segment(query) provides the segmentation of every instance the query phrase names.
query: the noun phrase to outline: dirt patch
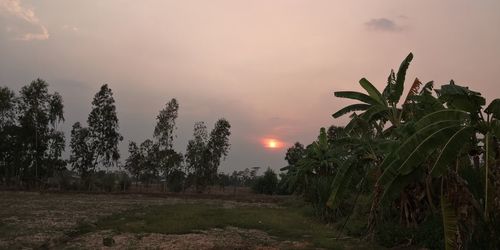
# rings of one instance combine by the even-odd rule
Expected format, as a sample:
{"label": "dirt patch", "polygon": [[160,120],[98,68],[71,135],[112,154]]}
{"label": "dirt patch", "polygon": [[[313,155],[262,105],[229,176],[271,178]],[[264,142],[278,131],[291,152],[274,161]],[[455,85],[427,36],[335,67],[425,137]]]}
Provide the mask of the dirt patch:
{"label": "dirt patch", "polygon": [[[0,191],[0,248],[36,248],[42,246],[52,246],[63,239],[68,238],[68,233],[75,232],[75,228],[83,224],[92,225],[100,218],[132,209],[144,208],[148,206],[165,205],[182,203],[191,204],[200,202],[200,197],[193,196],[183,197],[140,195],[125,195],[107,194],[55,193],[20,192]],[[276,203],[237,202],[232,200],[211,200],[202,198],[203,204],[221,205],[226,208],[230,208],[250,206],[277,207]]]}
{"label": "dirt patch", "polygon": [[[103,231],[90,233],[74,239],[66,244],[73,248],[96,249],[174,249],[258,249],[262,250],[267,249],[310,249],[312,246],[304,242],[284,241],[280,241],[264,232],[259,230],[248,229],[244,229],[233,227],[227,227],[223,229],[216,228],[208,230],[198,231],[195,233],[176,235],[170,235],[153,233],[149,234],[134,234],[128,233],[118,234],[114,234],[110,231]],[[112,239],[112,246],[104,245]]]}

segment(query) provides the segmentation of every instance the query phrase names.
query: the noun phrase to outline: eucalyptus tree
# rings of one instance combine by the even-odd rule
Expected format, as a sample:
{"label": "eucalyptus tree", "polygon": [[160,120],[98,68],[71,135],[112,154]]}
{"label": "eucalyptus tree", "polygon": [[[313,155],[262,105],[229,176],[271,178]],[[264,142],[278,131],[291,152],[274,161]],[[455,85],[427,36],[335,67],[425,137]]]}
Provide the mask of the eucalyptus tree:
{"label": "eucalyptus tree", "polygon": [[57,131],[57,124],[64,120],[62,97],[56,92],[51,95],[48,91],[48,84],[43,80],[37,79],[21,89],[17,105],[17,118],[19,126],[17,142],[22,144],[23,155],[21,159],[22,163],[20,173],[24,180],[32,183],[41,181],[44,178],[48,177],[65,164],[60,158],[64,147],[64,133]]}
{"label": "eucalyptus tree", "polygon": [[124,168],[135,178],[136,185],[138,185],[138,183],[144,171],[142,167],[143,157],[139,148],[135,142],[131,141],[129,144],[128,149],[129,155],[125,162]]}
{"label": "eucalyptus tree", "polygon": [[203,122],[197,122],[194,126],[193,138],[188,143],[185,158],[188,170],[193,174],[195,181],[197,191],[203,191],[207,185],[212,184],[216,181],[218,168],[221,161],[227,156],[230,146],[229,139],[230,133],[230,123],[225,119],[219,119],[215,124],[214,128],[211,132],[209,137],[205,123]]}
{"label": "eucalyptus tree", "polygon": [[21,145],[16,142],[16,135],[18,128],[16,118],[16,97],[13,91],[6,87],[0,87],[0,183],[10,184],[12,178],[17,175],[16,160],[20,158],[18,153],[22,152],[17,148]]}
{"label": "eucalyptus tree", "polygon": [[158,159],[158,155],[159,149],[158,144],[154,143],[151,139],[147,139],[141,143],[139,147],[139,153],[140,151],[142,161],[141,162],[142,176],[142,180],[149,186],[152,182],[158,178],[160,171],[160,164]]}
{"label": "eucalyptus tree", "polygon": [[230,148],[229,138],[231,134],[230,130],[231,126],[229,122],[226,119],[222,118],[216,122],[212,131],[211,131],[209,140],[207,144],[207,149],[209,152],[209,158],[208,156],[209,164],[209,173],[211,184],[216,180],[218,169],[222,160],[224,160],[228,153]]}
{"label": "eucalyptus tree", "polygon": [[195,123],[194,128],[193,135],[193,139],[189,140],[187,145],[185,159],[187,166],[188,171],[193,174],[195,184],[197,191],[203,191],[200,189],[204,188],[205,182],[204,178],[206,174],[208,159],[206,148],[208,137],[207,128],[204,122],[200,121]]}
{"label": "eucalyptus tree", "polygon": [[123,138],[118,131],[119,129],[119,123],[116,111],[115,100],[114,100],[112,91],[107,84],[103,84],[98,93],[96,93],[92,102],[92,108],[87,121],[90,134],[90,142],[93,153],[94,159],[93,167],[95,168],[99,163],[106,167],[109,167],[116,164],[120,156],[118,148],[119,142],[123,140]]}
{"label": "eucalyptus tree", "polygon": [[15,93],[7,87],[0,87],[0,129],[4,129],[8,126],[14,125],[16,121],[15,120],[15,116],[16,98]]}
{"label": "eucalyptus tree", "polygon": [[90,140],[90,132],[88,128],[81,126],[80,122],[76,122],[72,127],[70,144],[71,152],[69,162],[73,170],[77,171],[80,174],[81,180],[87,182],[86,185],[90,185],[89,181],[90,176],[94,170],[92,167],[94,163],[94,154]]}
{"label": "eucalyptus tree", "polygon": [[165,178],[168,179],[172,173],[176,173],[179,171],[183,161],[183,154],[176,152],[173,148],[174,132],[176,128],[176,121],[178,114],[179,105],[176,99],[172,98],[165,106],[165,108],[160,111],[157,117],[157,123],[155,127],[153,136],[157,140],[156,144],[157,144],[156,160],[157,160]]}
{"label": "eucalyptus tree", "polygon": [[176,120],[178,117],[178,113],[179,105],[176,99],[174,98],[166,104],[165,108],[160,111],[157,117],[157,123],[154,129],[154,136],[158,141],[159,144],[162,149],[171,149],[173,145],[174,133],[175,128],[176,130]]}
{"label": "eucalyptus tree", "polygon": [[71,149],[70,163],[73,169],[78,171],[85,178],[90,190],[92,187],[92,176],[100,165],[107,168],[117,164],[120,155],[118,149],[118,143],[124,139],[119,133],[119,124],[116,109],[115,102],[112,91],[105,83],[95,95],[92,102],[92,109],[87,120],[88,127],[84,127],[78,122],[73,125],[72,137],[70,145]]}

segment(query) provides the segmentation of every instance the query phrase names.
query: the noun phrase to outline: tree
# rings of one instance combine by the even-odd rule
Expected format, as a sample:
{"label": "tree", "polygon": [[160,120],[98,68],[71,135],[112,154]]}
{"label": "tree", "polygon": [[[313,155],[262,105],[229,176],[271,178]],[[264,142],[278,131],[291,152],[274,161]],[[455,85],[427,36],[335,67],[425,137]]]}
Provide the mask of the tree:
{"label": "tree", "polygon": [[177,119],[178,115],[179,104],[174,97],[170,102],[167,103],[165,109],[161,110],[157,117],[157,123],[154,130],[154,136],[157,140],[162,149],[172,149],[174,135],[173,133],[176,128],[175,125],[175,120]]}
{"label": "tree", "polygon": [[218,120],[215,124],[214,128],[210,134],[210,138],[207,145],[209,153],[209,175],[212,182],[216,179],[217,172],[221,161],[226,157],[230,148],[229,137],[231,133],[230,130],[230,125],[227,120],[222,118]]}
{"label": "tree", "polygon": [[[358,104],[353,104],[345,107],[333,114],[332,116],[336,118],[355,111],[364,111],[360,116],[367,121],[378,120],[377,128],[381,131],[383,129],[385,122],[389,121],[393,127],[397,127],[400,125],[403,118],[404,111],[397,107],[397,105],[403,93],[406,74],[409,65],[413,58],[413,54],[411,52],[402,62],[396,75],[392,69],[390,72],[386,86],[382,93],[375,88],[366,78],[362,78],[359,82],[361,86],[368,94],[352,91],[338,91],[334,93],[336,97],[352,99],[360,101],[362,102]],[[413,90],[422,84],[416,78],[414,85],[410,90]],[[406,99],[414,93],[410,91]]]}
{"label": "tree", "polygon": [[215,124],[214,128],[211,132],[208,138],[207,129],[203,121],[195,123],[193,136],[194,138],[188,142],[186,153],[186,161],[188,169],[193,173],[195,180],[197,190],[202,191],[207,185],[212,184],[216,181],[218,168],[222,159],[227,156],[230,146],[229,142],[230,130],[230,125],[228,121],[224,119],[219,119]]}
{"label": "tree", "polygon": [[0,87],[0,183],[3,182],[9,185],[11,181],[11,178],[17,175],[16,160],[21,158],[17,156],[21,152],[20,143],[17,143],[17,139],[18,127],[16,123],[16,98],[15,93],[6,87]]}
{"label": "tree", "polygon": [[296,142],[293,146],[287,149],[287,153],[286,154],[285,159],[288,163],[289,166],[293,166],[305,156],[305,149],[303,145],[299,142]]}
{"label": "tree", "polygon": [[120,156],[118,149],[118,144],[123,138],[118,131],[119,127],[115,104],[112,91],[107,84],[101,86],[99,93],[95,94],[92,104],[92,109],[87,120],[88,127],[84,127],[78,122],[73,125],[71,143],[71,153],[70,160],[72,167],[80,173],[82,177],[86,178],[89,190],[92,188],[91,178],[98,168],[99,164],[107,168],[117,163]]}
{"label": "tree", "polygon": [[[442,183],[440,193],[440,206],[442,210],[444,227],[455,228],[455,233],[445,232],[447,247],[455,247],[463,236],[459,234],[461,227],[466,227],[473,221],[481,220],[488,228],[490,241],[494,242],[496,230],[493,224],[497,223],[493,214],[500,209],[500,205],[494,203],[500,196],[498,191],[499,183],[494,179],[499,177],[500,171],[497,164],[500,158],[498,151],[499,143],[497,139],[500,135],[500,99],[496,99],[488,105],[483,114],[482,107],[486,103],[484,98],[478,93],[456,84],[452,81],[449,85],[444,85],[437,91],[439,98],[446,104],[447,109],[431,113],[417,121],[413,127],[414,133],[405,137],[394,151],[386,157],[382,165],[383,172],[378,181],[384,189],[382,199],[392,200],[395,193],[401,192],[401,188],[407,186],[411,176],[422,176],[422,166],[427,166],[428,178],[439,179]],[[470,177],[483,175],[482,192],[473,192],[479,188],[471,185],[476,182]],[[462,223],[452,215],[464,210],[471,210],[469,214],[478,214],[479,219],[471,215],[461,218]],[[475,157],[482,154],[484,164],[480,167],[476,161],[470,161],[470,156]],[[467,162],[474,162],[474,165],[459,164],[460,161]],[[434,206],[432,198],[428,202]],[[462,191],[457,193],[457,187]],[[475,232],[469,228],[465,230]],[[428,192],[429,197],[433,194]]]}
{"label": "tree", "polygon": [[185,158],[188,170],[193,173],[195,180],[196,189],[201,192],[201,188],[204,188],[205,182],[205,175],[207,160],[207,155],[206,146],[208,138],[207,130],[206,125],[202,122],[196,122],[194,126],[193,139],[189,140],[187,145],[186,154]]}
{"label": "tree", "polygon": [[32,182],[38,182],[43,178],[47,178],[64,165],[60,159],[61,153],[64,148],[64,134],[56,130],[59,122],[64,121],[63,110],[63,105],[61,96],[56,91],[53,95],[48,92],[48,84],[40,78],[21,88],[17,111],[19,127],[17,142],[23,145],[22,170],[20,171],[25,181]]}
{"label": "tree", "polygon": [[15,122],[15,113],[16,97],[14,92],[7,87],[0,87],[0,129],[3,129],[2,130],[6,127],[14,124]]}
{"label": "tree", "polygon": [[[486,107],[486,101],[479,92],[472,91],[467,87],[457,85],[453,81],[434,90],[432,81],[426,84],[420,90],[421,82],[416,79],[400,109],[396,106],[402,94],[404,74],[412,56],[404,60],[397,75],[391,72],[385,90],[381,93],[364,78],[359,82],[369,95],[349,91],[335,92],[337,97],[350,98],[364,102],[346,107],[335,113],[334,118],[355,111],[364,111],[360,115],[352,114],[351,120],[345,128],[343,138],[338,138],[332,141],[343,146],[345,150],[340,149],[342,164],[335,175],[328,205],[334,209],[351,197],[346,197],[352,190],[353,175],[360,170],[364,171],[359,186],[370,177],[373,186],[369,219],[367,227],[370,235],[376,227],[376,221],[384,220],[393,209],[399,210],[399,221],[407,227],[417,227],[435,214],[440,214],[442,218],[443,236],[446,249],[464,248],[490,248],[498,245],[499,221],[500,174],[500,144],[498,138],[500,134],[500,99],[495,99]],[[388,127],[383,125],[388,121],[392,126]]]}
{"label": "tree", "polygon": [[277,175],[272,169],[268,167],[268,169],[264,172],[263,176],[259,176],[256,180],[252,187],[253,192],[260,194],[266,194],[271,195],[275,193],[277,188],[278,183],[278,179]]}
{"label": "tree", "polygon": [[[94,154],[91,143],[90,138],[90,133],[89,129],[81,126],[80,122],[76,122],[73,126],[71,132],[71,139],[70,143],[71,153],[69,161],[71,165],[73,170],[77,171],[80,175],[82,180],[89,181],[89,178],[92,173],[95,172],[94,166]],[[91,185],[88,182],[87,185]]]}
{"label": "tree", "polygon": [[137,185],[143,172],[142,164],[143,160],[143,156],[139,148],[135,142],[131,141],[128,148],[129,154],[128,158],[126,160],[124,168],[135,178],[136,184]]}
{"label": "tree", "polygon": [[183,155],[172,149],[174,136],[174,131],[176,128],[175,124],[178,114],[179,105],[176,99],[174,98],[169,102],[167,103],[164,109],[160,111],[157,117],[157,123],[155,127],[153,136],[157,139],[157,147],[156,158],[165,178],[168,179],[172,173],[176,173],[175,179],[180,177],[180,168],[183,161]]}
{"label": "tree", "polygon": [[116,114],[115,99],[114,101],[112,90],[105,84],[101,86],[99,93],[98,91],[94,97],[92,104],[92,109],[87,121],[90,134],[90,139],[91,149],[93,153],[94,164],[94,168],[100,163],[105,167],[109,167],[114,164],[116,164],[120,156],[118,148],[118,143],[124,139],[118,132],[119,126],[118,118]]}
{"label": "tree", "polygon": [[147,139],[138,146],[135,142],[129,142],[129,156],[126,161],[125,167],[131,175],[135,177],[137,183],[140,180],[149,185],[153,180],[158,179],[159,174],[160,170],[160,166],[158,154],[159,150],[158,148],[158,144],[155,144],[151,139]]}

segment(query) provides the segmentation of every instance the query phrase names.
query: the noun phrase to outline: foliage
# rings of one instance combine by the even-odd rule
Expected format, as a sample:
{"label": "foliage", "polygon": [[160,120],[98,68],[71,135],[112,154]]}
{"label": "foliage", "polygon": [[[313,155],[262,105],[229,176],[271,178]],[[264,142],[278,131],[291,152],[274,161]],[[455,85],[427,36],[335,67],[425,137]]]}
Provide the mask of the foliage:
{"label": "foliage", "polygon": [[173,133],[175,129],[175,121],[178,117],[178,113],[179,105],[175,98],[168,102],[165,108],[159,112],[157,118],[157,123],[154,129],[153,135],[158,141],[162,148],[167,149],[172,149],[174,135]]}
{"label": "foliage", "polygon": [[176,170],[170,174],[168,179],[167,180],[167,186],[170,192],[180,192],[184,189],[185,177],[186,179],[185,174],[183,171],[179,170]]}
{"label": "foliage", "polygon": [[118,132],[119,127],[115,104],[112,91],[105,83],[95,95],[92,104],[92,109],[87,119],[88,127],[84,127],[78,122],[74,123],[71,133],[71,140],[70,144],[71,150],[70,162],[72,169],[78,171],[90,190],[92,187],[93,176],[100,166],[107,168],[117,164],[120,157],[118,149],[118,143],[124,139]]}
{"label": "foliage", "polygon": [[0,175],[0,182],[8,184],[26,185],[28,187],[47,182],[48,178],[64,168],[65,163],[61,158],[65,143],[65,138],[63,133],[57,130],[57,125],[64,120],[62,97],[56,92],[52,94],[48,91],[48,83],[40,79],[36,79],[28,85],[22,87],[18,97],[6,87],[0,87],[0,164],[1,168]]}
{"label": "foliage", "polygon": [[[177,192],[186,188],[189,184],[188,179],[194,179],[197,187],[201,189],[216,182],[218,175],[218,167],[228,154],[230,146],[229,139],[231,126],[227,120],[219,118],[210,134],[204,129],[202,139],[188,145],[186,166],[183,153],[173,150],[177,118],[179,113],[179,104],[175,98],[171,99],[159,113],[153,133],[153,139],[147,139],[140,143],[129,141],[129,155],[123,166],[128,173],[122,172],[113,176],[102,171],[116,167],[120,168],[118,145],[123,139],[119,131],[119,123],[113,93],[107,84],[103,84],[92,100],[92,106],[86,125],[79,122],[74,122],[71,132],[69,160],[62,160],[62,154],[65,148],[65,135],[56,129],[59,123],[64,121],[62,96],[57,93],[49,93],[47,83],[40,78],[21,88],[18,96],[7,87],[0,87],[0,185],[13,185],[17,187],[59,188],[77,189],[86,188],[90,191],[94,188],[111,191],[117,188],[115,183],[119,183],[120,190],[127,190],[131,183],[129,172],[137,184],[141,182],[147,185],[164,183],[163,187]],[[71,174],[67,174],[66,163],[70,164]],[[79,174],[79,181],[74,182],[74,174]],[[227,175],[226,183],[230,182]]]}
{"label": "foliage", "polygon": [[94,160],[93,156],[93,152],[90,143],[90,133],[88,128],[82,127],[78,121],[73,126],[71,132],[71,142],[70,140],[71,155],[69,161],[73,169],[77,171],[83,179],[87,179],[92,172],[94,170],[89,168],[92,166]]}
{"label": "foliage", "polygon": [[197,122],[194,126],[193,139],[189,140],[187,147],[185,156],[187,168],[189,172],[192,172],[195,177],[195,181],[196,189],[198,190],[206,185],[206,178],[208,170],[206,164],[208,161],[208,157],[207,153],[206,148],[208,137],[206,126],[203,122]]}
{"label": "foliage", "polygon": [[228,121],[224,119],[219,119],[215,124],[214,128],[211,132],[209,138],[206,126],[203,122],[197,122],[194,126],[193,139],[189,140],[186,151],[185,157],[188,171],[194,175],[196,190],[200,192],[204,190],[208,184],[214,184],[217,179],[217,173],[221,160],[226,157],[230,147],[229,141],[230,131],[230,125]]}
{"label": "foliage", "polygon": [[252,189],[254,193],[271,195],[276,193],[276,191],[278,183],[278,178],[276,173],[270,168],[268,168],[264,173],[262,176],[257,177],[252,187]]}
{"label": "foliage", "polygon": [[116,113],[116,109],[112,91],[107,84],[103,84],[98,93],[96,93],[92,102],[92,109],[87,120],[90,137],[90,144],[94,159],[94,168],[99,162],[105,167],[109,167],[117,163],[119,158],[118,143],[124,139],[118,132],[119,126],[118,118]]}
{"label": "foliage", "polygon": [[178,114],[179,105],[176,99],[174,98],[166,104],[165,108],[159,112],[157,119],[157,123],[155,127],[153,135],[156,139],[155,147],[156,151],[155,159],[157,162],[159,170],[167,180],[170,178],[178,178],[179,171],[181,171],[181,165],[184,160],[182,154],[172,149],[174,136],[175,124]]}
{"label": "foliage", "polygon": [[[331,127],[326,134],[326,143],[322,143],[323,131],[317,141],[307,146],[303,158],[282,169],[285,173],[282,179],[296,194],[301,194],[316,208],[326,205],[341,214],[358,206],[358,197],[367,195],[371,198],[369,202],[369,215],[366,222],[367,237],[377,239],[387,246],[394,246],[405,242],[435,248],[457,248],[478,246],[477,236],[488,240],[488,247],[497,246],[500,233],[494,223],[495,218],[499,217],[500,179],[500,145],[497,139],[500,135],[500,99],[496,99],[486,106],[486,101],[479,92],[457,84],[453,80],[435,90],[433,81],[423,85],[417,77],[408,91],[406,98],[402,99],[407,69],[414,56],[410,53],[403,61],[397,72],[391,71],[384,90],[380,91],[364,77],[359,82],[365,93],[350,91],[336,91],[335,96],[361,102],[343,108],[333,114],[334,119],[350,113],[350,120],[344,128]],[[442,239],[423,244],[427,237],[421,237],[413,228],[422,229],[436,214],[440,217]],[[387,219],[398,222],[399,226],[391,225],[384,229],[382,225],[387,224]],[[339,223],[342,229],[353,214],[348,212],[344,223]],[[323,192],[330,192],[329,198],[325,201],[321,198]],[[293,158],[288,153],[296,152],[297,148],[291,148],[287,153],[286,159]],[[333,178],[330,186],[327,181]],[[326,213],[317,213],[320,217]]]}

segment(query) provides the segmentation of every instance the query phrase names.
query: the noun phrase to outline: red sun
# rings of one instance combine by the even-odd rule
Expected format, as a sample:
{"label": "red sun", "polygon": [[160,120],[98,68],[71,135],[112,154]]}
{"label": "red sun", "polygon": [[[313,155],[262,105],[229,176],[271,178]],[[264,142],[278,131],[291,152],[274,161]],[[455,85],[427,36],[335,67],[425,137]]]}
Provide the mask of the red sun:
{"label": "red sun", "polygon": [[265,138],[261,140],[262,145],[266,148],[273,149],[277,149],[282,148],[284,147],[284,143],[281,141],[277,139],[273,138]]}

